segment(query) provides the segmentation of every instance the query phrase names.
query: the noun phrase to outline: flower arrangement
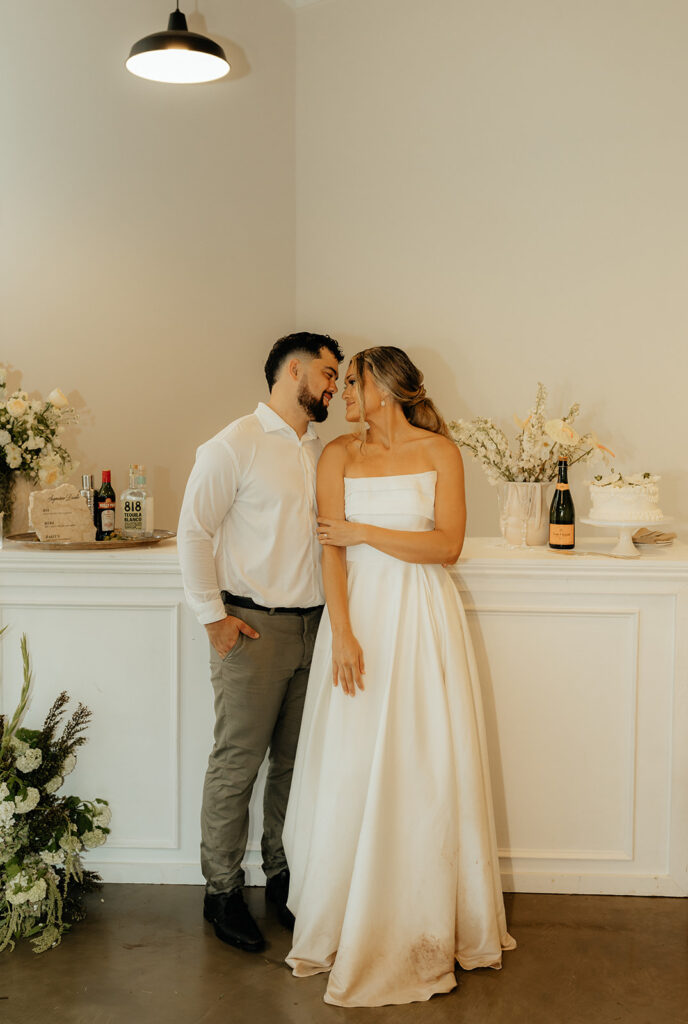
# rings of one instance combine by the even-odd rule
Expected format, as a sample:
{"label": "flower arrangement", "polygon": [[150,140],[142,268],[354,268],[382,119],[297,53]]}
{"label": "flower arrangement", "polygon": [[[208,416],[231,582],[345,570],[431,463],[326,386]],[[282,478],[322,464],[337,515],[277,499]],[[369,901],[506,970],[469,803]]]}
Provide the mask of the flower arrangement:
{"label": "flower arrangement", "polygon": [[40,953],[58,944],[70,924],[84,917],[83,894],[99,886],[100,877],[94,872],[84,869],[80,854],[86,849],[102,845],[108,838],[111,813],[105,800],[84,801],[75,796],[58,796],[57,792],[77,762],[75,752],[85,741],[84,732],[92,713],[81,703],[63,725],[69,696],[62,691],[49,710],[42,729],[34,730],[19,727],[27,704],[31,680],[26,636],[21,642],[24,678],[19,704],[11,718],[0,716],[0,951],[14,948],[16,938],[29,937],[36,953]]}
{"label": "flower arrangement", "polygon": [[26,391],[18,390],[7,396],[6,391],[7,371],[0,366],[0,511],[10,517],[12,509],[15,473],[23,474],[36,484],[52,486],[63,480],[73,465],[71,456],[59,439],[67,425],[78,421],[78,416],[59,387],[51,391],[46,400],[30,399]]}
{"label": "flower arrangement", "polygon": [[661,477],[646,472],[625,476],[612,469],[610,473],[606,475],[595,475],[592,480],[586,482],[599,487],[612,487],[621,488],[629,486],[641,487],[657,483]]}
{"label": "flower arrangement", "polygon": [[479,417],[469,422],[462,420],[448,422],[449,431],[457,445],[467,448],[483,467],[490,483],[495,485],[501,481],[526,482],[549,482],[557,476],[557,463],[560,458],[567,458],[569,465],[590,460],[595,454],[614,455],[611,451],[601,444],[594,433],[578,434],[572,426],[580,411],[579,403],[574,403],[564,417],[557,419],[547,419],[545,412],[547,391],[543,383],[538,383],[535,405],[523,422],[515,415],[514,420],[519,431],[516,441],[517,445],[515,454],[506,435],[490,418]]}

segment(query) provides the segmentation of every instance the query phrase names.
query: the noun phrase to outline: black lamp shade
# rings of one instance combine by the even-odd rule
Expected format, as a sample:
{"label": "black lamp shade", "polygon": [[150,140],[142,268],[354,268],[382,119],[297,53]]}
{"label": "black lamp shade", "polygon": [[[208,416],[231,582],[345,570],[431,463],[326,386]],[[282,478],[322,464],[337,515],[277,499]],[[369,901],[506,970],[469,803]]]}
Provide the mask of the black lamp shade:
{"label": "black lamp shade", "polygon": [[188,31],[185,14],[177,10],[171,12],[167,30],[146,36],[132,46],[126,65],[128,70],[137,76],[157,81],[173,83],[185,83],[209,81],[222,77],[229,72],[229,64],[221,46],[207,37]]}

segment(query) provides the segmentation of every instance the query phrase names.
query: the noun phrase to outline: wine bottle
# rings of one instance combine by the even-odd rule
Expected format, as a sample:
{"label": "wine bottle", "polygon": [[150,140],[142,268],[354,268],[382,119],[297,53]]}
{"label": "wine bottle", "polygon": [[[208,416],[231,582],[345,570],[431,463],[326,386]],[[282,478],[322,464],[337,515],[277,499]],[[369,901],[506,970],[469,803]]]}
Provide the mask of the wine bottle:
{"label": "wine bottle", "polygon": [[96,540],[100,541],[105,539],[115,531],[115,518],[116,496],[111,484],[111,471],[105,469],[102,473],[102,483],[96,494],[96,516],[95,520],[96,526]]}
{"label": "wine bottle", "polygon": [[560,458],[558,462],[558,480],[550,508],[549,548],[560,550],[575,548],[575,512],[567,477],[568,463],[566,458]]}

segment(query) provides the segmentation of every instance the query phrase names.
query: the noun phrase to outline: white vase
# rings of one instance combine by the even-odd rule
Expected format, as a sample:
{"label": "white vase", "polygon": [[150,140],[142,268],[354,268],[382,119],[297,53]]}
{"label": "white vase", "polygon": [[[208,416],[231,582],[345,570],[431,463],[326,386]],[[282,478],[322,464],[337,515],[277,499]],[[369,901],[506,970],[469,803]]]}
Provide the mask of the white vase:
{"label": "white vase", "polygon": [[498,492],[500,510],[500,527],[503,536],[510,547],[522,547],[543,545],[548,541],[549,523],[549,490],[552,485],[548,482],[505,482],[499,485]]}
{"label": "white vase", "polygon": [[[30,531],[30,527],[28,515],[29,498],[31,491],[35,489],[35,485],[30,482],[25,476],[17,473],[14,494],[14,498],[12,514],[10,518],[12,533],[24,533]],[[5,520],[5,534],[10,533],[10,525]]]}

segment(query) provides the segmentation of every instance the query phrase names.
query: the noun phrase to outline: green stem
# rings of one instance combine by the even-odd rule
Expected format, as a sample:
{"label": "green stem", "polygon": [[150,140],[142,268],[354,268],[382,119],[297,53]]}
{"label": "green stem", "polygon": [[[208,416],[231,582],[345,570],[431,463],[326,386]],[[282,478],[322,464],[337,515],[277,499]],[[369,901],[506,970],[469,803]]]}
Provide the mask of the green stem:
{"label": "green stem", "polygon": [[0,513],[4,513],[4,529],[6,533],[9,532],[14,502],[14,494],[16,479],[16,471],[10,469],[5,464],[0,467]]}
{"label": "green stem", "polygon": [[23,667],[23,674],[24,680],[20,697],[19,703],[9,723],[5,728],[2,735],[2,741],[0,744],[0,760],[8,747],[11,739],[18,727],[27,705],[31,683],[31,674],[26,635],[23,635],[21,641],[21,647]]}
{"label": "green stem", "polygon": [[487,456],[482,453],[479,453],[477,448],[471,445],[467,442],[461,442],[461,445],[468,448],[479,461],[488,463],[495,468],[501,477],[508,482],[515,482],[513,476],[504,476],[505,472],[504,468],[500,466]]}

